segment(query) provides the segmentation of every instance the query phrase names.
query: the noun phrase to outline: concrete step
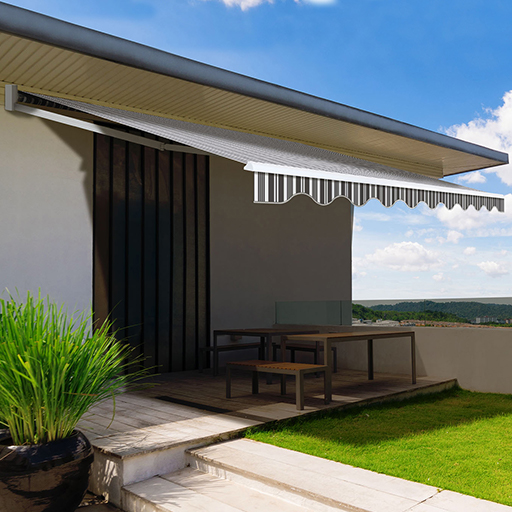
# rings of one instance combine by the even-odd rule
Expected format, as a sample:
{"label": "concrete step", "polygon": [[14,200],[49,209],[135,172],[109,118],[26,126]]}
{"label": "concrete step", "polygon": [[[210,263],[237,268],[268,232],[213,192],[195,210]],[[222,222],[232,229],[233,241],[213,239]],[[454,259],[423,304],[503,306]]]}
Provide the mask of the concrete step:
{"label": "concrete step", "polygon": [[127,512],[169,512],[173,511],[188,512],[306,512],[310,509],[291,503],[277,496],[271,496],[231,481],[218,478],[210,474],[204,473],[192,468],[186,468],[172,473],[127,486],[123,490],[123,509]]}
{"label": "concrete step", "polygon": [[311,510],[342,510],[356,512],[405,512],[418,503],[429,498],[439,492],[436,488],[422,485],[366,471],[323,459],[244,439],[240,439],[188,451],[191,466],[204,472],[242,484],[267,493],[281,496],[286,495],[289,500],[307,507]]}
{"label": "concrete step", "polygon": [[97,438],[92,441],[95,455],[89,484],[89,488],[94,494],[104,496],[115,506],[122,508],[121,491],[124,486],[184,468],[187,464],[185,450],[228,439],[250,426],[262,423],[249,419],[236,417],[224,414],[202,414],[177,422],[163,423],[153,426]]}
{"label": "concrete step", "polygon": [[512,512],[511,507],[440,489],[434,487],[381,474],[289,450],[245,439],[239,439],[188,451],[190,466],[207,473],[238,483],[267,494],[282,497],[311,511],[341,510],[355,512]]}

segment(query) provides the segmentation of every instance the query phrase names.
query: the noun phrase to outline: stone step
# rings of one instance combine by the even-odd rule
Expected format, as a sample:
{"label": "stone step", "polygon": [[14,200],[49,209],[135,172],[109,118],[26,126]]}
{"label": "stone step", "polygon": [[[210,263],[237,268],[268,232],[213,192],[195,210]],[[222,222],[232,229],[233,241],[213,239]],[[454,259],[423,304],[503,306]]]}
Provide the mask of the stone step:
{"label": "stone step", "polygon": [[250,426],[262,423],[250,419],[240,418],[224,414],[216,414],[188,419],[178,422],[165,423],[154,426],[97,438],[92,441],[95,455],[89,484],[89,488],[94,494],[104,496],[111,503],[122,508],[121,499],[121,491],[124,486],[184,468],[187,463],[185,450],[228,439]]}
{"label": "stone step", "polygon": [[237,483],[218,478],[210,474],[204,473],[192,468],[186,468],[172,473],[127,486],[123,490],[123,510],[127,512],[169,512],[173,511],[188,512],[305,512],[309,509],[287,501],[277,496],[271,496]]}
{"label": "stone step", "polygon": [[340,510],[357,512],[512,512],[511,507],[434,487],[381,474],[293,451],[245,439],[240,439],[187,451],[191,467],[272,495],[283,497],[311,511]]}
{"label": "stone step", "polygon": [[311,510],[342,510],[354,512],[404,512],[435,495],[440,491],[436,488],[371,472],[308,455],[245,439],[240,439],[188,451],[191,466],[203,471],[273,495],[286,496],[288,500],[301,504]]}

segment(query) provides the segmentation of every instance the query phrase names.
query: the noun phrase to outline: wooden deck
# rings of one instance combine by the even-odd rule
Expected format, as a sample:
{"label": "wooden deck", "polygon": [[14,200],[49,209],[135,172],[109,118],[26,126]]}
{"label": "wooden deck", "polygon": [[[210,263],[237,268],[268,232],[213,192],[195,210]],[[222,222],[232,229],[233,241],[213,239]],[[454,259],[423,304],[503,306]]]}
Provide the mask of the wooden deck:
{"label": "wooden deck", "polygon": [[210,372],[200,373],[196,371],[166,374],[153,378],[154,386],[145,390],[127,393],[116,398],[116,415],[112,423],[112,401],[107,401],[97,406],[83,418],[79,426],[91,440],[160,425],[169,427],[174,422],[176,427],[183,425],[183,420],[200,420],[229,417],[248,420],[241,423],[235,422],[235,426],[246,426],[308,414],[321,410],[371,402],[398,399],[417,393],[435,392],[453,385],[455,381],[419,377],[416,384],[411,384],[411,375],[396,375],[376,373],[373,381],[368,381],[366,371],[342,370],[333,375],[333,400],[329,405],[324,404],[323,387],[323,377],[309,376],[305,381],[305,410],[297,411],[295,407],[295,390],[293,377],[288,383],[288,392],[286,396],[280,396],[279,377],[274,377],[272,384],[267,384],[263,375],[260,381],[259,394],[251,395],[251,376],[245,372],[233,372],[231,399],[225,399],[225,378],[223,374],[213,378]]}

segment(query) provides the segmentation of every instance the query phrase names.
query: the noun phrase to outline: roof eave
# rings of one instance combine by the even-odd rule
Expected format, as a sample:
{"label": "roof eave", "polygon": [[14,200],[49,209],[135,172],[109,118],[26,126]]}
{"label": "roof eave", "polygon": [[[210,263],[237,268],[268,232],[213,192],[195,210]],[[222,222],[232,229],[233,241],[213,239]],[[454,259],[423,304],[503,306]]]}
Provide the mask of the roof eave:
{"label": "roof eave", "polygon": [[381,131],[493,160],[499,165],[508,163],[508,154],[494,150],[382,116],[280,86],[192,60],[137,43],[4,3],[0,1],[0,31],[80,53],[136,68],[232,92],[238,94],[278,104]]}

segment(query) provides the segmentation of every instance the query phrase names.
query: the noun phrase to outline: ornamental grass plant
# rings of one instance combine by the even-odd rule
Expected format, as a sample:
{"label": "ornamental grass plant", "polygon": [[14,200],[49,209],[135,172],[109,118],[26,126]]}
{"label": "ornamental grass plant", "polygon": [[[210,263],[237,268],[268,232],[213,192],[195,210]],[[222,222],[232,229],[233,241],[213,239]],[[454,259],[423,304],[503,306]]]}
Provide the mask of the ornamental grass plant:
{"label": "ornamental grass plant", "polygon": [[42,444],[70,436],[81,418],[92,406],[109,397],[113,397],[129,388],[134,381],[143,377],[145,372],[140,370],[130,373],[130,367],[141,362],[131,357],[132,348],[116,339],[111,322],[107,321],[93,329],[92,313],[78,313],[72,316],[48,298],[34,297],[29,292],[24,303],[16,300],[11,296],[9,300],[0,299],[0,428],[7,427],[14,444]]}

